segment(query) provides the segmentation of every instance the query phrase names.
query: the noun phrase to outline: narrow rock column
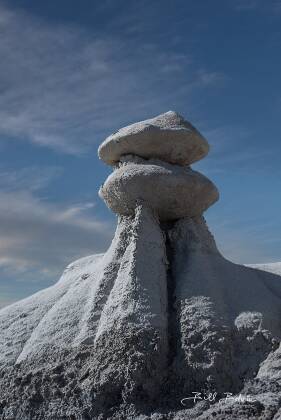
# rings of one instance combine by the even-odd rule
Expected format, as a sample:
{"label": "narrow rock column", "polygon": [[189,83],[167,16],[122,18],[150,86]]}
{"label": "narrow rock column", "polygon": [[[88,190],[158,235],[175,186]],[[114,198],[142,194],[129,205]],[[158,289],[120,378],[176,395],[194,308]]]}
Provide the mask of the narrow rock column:
{"label": "narrow rock column", "polygon": [[167,354],[168,350],[167,337],[167,301],[165,240],[157,219],[150,209],[141,205],[136,208],[136,214],[130,230],[130,240],[122,260],[117,276],[102,313],[96,335],[95,344],[95,357],[92,368],[95,373],[96,381],[96,394],[102,396],[106,395],[108,404],[122,395],[124,401],[148,401],[155,398],[160,391],[162,382],[167,372]]}

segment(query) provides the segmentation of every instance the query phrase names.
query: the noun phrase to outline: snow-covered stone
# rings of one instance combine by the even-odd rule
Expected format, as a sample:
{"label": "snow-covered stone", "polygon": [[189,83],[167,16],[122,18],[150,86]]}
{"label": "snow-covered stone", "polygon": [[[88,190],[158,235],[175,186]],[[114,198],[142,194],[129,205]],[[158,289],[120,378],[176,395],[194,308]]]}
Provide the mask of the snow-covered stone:
{"label": "snow-covered stone", "polygon": [[116,213],[124,215],[130,215],[134,214],[137,204],[141,202],[146,203],[158,216],[161,221],[174,220],[188,216],[193,217],[201,214],[211,205],[218,200],[218,192],[215,186],[209,179],[197,172],[191,169],[158,161],[152,161],[148,160],[140,163],[128,163],[115,170],[108,178],[101,188],[99,193],[106,203],[108,207]]}
{"label": "snow-covered stone", "polygon": [[98,152],[101,159],[108,164],[113,165],[120,160],[121,155],[132,154],[145,158],[157,158],[163,161],[181,165],[188,165],[203,158],[209,152],[209,145],[203,136],[188,122],[181,116],[173,111],[169,111],[156,117],[130,125],[121,129],[107,138],[100,146]]}

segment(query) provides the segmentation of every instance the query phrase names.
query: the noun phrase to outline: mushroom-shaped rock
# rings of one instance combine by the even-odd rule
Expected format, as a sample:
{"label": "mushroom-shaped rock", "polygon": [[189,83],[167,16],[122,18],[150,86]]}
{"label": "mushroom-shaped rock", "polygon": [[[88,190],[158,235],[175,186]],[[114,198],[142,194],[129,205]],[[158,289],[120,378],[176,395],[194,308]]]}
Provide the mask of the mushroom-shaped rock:
{"label": "mushroom-shaped rock", "polygon": [[189,122],[185,121],[183,117],[173,111],[169,111],[154,118],[143,121],[130,125],[119,130],[110,136],[100,145],[98,153],[100,158],[106,163],[112,165],[117,163],[122,155],[133,154],[145,158],[157,158],[167,162],[180,165],[189,165],[201,159],[206,156],[209,150],[209,145],[205,139]]}
{"label": "mushroom-shaped rock", "polygon": [[[106,162],[114,164],[114,170],[100,190],[100,194],[111,209],[120,215],[114,239],[106,253],[84,258],[70,265],[57,284],[22,301],[0,310],[0,420],[9,420],[78,418],[83,419],[168,419],[251,418],[280,418],[281,382],[281,347],[277,347],[281,340],[281,283],[278,275],[231,263],[220,254],[201,214],[218,199],[218,191],[211,181],[187,166],[207,153],[208,145],[196,130],[175,113],[169,112],[154,119],[125,128],[105,141],[100,150],[100,155]],[[201,401],[193,408],[183,407],[183,400],[197,390],[215,395],[234,393],[254,394],[255,404],[231,402],[230,398],[217,402],[201,415],[208,405],[208,401]]]}
{"label": "mushroom-shaped rock", "polygon": [[129,162],[112,173],[101,188],[99,193],[106,203],[108,207],[116,213],[123,215],[133,215],[139,202],[143,202],[154,211],[161,221],[175,220],[184,217],[193,217],[201,214],[218,199],[218,191],[212,182],[207,178],[201,174],[188,168],[157,161],[153,163],[147,162],[148,163],[137,164]]}

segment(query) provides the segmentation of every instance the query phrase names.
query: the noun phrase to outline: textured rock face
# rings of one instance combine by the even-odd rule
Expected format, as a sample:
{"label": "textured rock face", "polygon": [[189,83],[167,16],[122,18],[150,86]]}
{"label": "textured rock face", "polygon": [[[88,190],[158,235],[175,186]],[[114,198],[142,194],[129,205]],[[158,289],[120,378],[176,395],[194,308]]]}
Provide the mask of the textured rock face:
{"label": "textured rock face", "polygon": [[112,165],[118,162],[123,155],[132,154],[145,158],[157,158],[163,161],[181,165],[188,165],[206,156],[209,150],[208,143],[203,137],[190,123],[186,121],[178,114],[172,111],[170,111],[154,118],[136,123],[122,129],[110,136],[103,142],[99,148],[99,155],[101,159],[107,163]]}
{"label": "textured rock face", "polygon": [[[220,254],[201,213],[218,198],[217,189],[208,179],[186,167],[171,164],[176,155],[172,153],[171,145],[176,141],[176,149],[184,152],[180,165],[191,162],[196,154],[196,137],[186,137],[183,143],[177,142],[181,137],[171,137],[171,130],[189,130],[193,133],[195,129],[175,113],[167,113],[148,122],[124,129],[106,140],[106,155],[117,147],[118,153],[110,157],[116,164],[113,172],[101,189],[101,194],[110,208],[118,213],[118,225],[112,244],[105,254],[86,257],[69,265],[57,284],[0,311],[0,419],[141,419],[173,419],[246,418],[277,419],[281,416],[281,361],[279,344],[281,335],[281,277],[275,274],[230,263]],[[211,404],[206,398],[193,405],[193,392],[216,394]],[[226,393],[248,395],[251,400],[239,401],[225,397]],[[142,143],[144,151],[142,155],[134,155]],[[147,138],[154,144],[155,149],[148,149]],[[168,151],[173,157],[165,162]]]}
{"label": "textured rock face", "polygon": [[165,221],[174,220],[185,217],[193,217],[199,215],[204,211],[218,199],[218,192],[216,188],[210,180],[199,173],[189,169],[159,161],[145,161],[140,163],[132,163],[128,162],[112,173],[100,190],[100,195],[111,209],[116,213],[124,215],[133,215],[137,204],[142,202],[147,204],[158,216],[160,221]]}

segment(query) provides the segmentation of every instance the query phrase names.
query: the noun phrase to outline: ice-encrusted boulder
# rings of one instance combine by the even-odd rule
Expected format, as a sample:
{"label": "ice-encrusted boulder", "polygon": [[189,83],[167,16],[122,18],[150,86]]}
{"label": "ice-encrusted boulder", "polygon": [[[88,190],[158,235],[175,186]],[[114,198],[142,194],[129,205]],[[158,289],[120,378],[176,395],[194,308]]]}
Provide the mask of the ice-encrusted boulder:
{"label": "ice-encrusted boulder", "polygon": [[209,150],[209,145],[202,135],[193,126],[177,113],[170,111],[154,118],[139,122],[123,128],[110,136],[99,146],[99,155],[102,160],[111,165],[118,163],[123,156],[129,154],[135,155],[144,158],[155,158],[167,162],[180,165],[188,165],[206,156]]}
{"label": "ice-encrusted boulder", "polygon": [[[0,311],[0,419],[158,419],[233,418],[255,418],[272,419],[280,411],[281,391],[280,357],[281,319],[281,280],[280,275],[230,263],[220,253],[201,213],[218,199],[217,189],[207,178],[185,166],[207,153],[208,147],[199,132],[175,113],[169,112],[151,120],[130,126],[107,139],[100,149],[100,155],[106,162],[114,164],[113,173],[101,188],[100,194],[118,215],[117,229],[110,248],[105,253],[84,258],[69,265],[57,284]],[[203,399],[193,406],[193,392],[217,394],[212,404]],[[251,402],[225,398],[225,393],[241,393],[252,396]]]}
{"label": "ice-encrusted boulder", "polygon": [[100,190],[100,195],[109,207],[116,213],[124,215],[133,215],[139,202],[149,203],[149,208],[156,213],[160,221],[166,221],[175,220],[185,217],[193,217],[201,214],[218,199],[218,191],[212,182],[207,178],[201,174],[191,169],[154,160],[141,160],[140,158],[138,163],[128,161],[110,175]]}

